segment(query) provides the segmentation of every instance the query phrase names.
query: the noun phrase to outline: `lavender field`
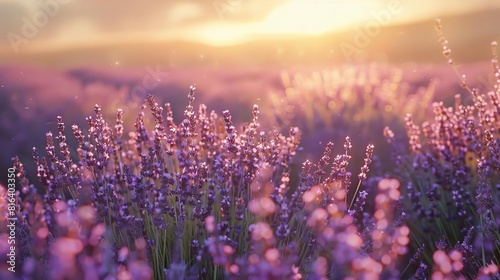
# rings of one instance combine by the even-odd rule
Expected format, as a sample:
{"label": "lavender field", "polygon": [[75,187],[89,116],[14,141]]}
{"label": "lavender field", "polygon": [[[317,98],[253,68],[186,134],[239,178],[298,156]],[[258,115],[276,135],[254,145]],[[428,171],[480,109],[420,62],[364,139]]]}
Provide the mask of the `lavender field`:
{"label": "lavender field", "polygon": [[281,0],[273,2],[236,0],[149,2],[139,6],[112,0],[105,3],[55,0],[16,2],[0,0],[0,28],[6,35],[0,41],[0,279],[425,279],[500,279],[500,67],[498,60],[500,5],[484,0],[476,3],[444,1],[328,1]]}

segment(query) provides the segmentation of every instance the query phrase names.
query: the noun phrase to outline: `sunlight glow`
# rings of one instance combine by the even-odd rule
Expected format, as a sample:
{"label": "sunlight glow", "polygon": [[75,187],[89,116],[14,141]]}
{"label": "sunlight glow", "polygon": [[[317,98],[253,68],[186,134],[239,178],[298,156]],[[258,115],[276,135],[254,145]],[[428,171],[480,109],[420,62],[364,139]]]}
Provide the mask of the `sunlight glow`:
{"label": "sunlight glow", "polygon": [[242,23],[234,22],[230,24],[218,22],[210,24],[206,24],[193,31],[197,39],[205,43],[216,46],[231,45],[238,44],[258,38],[263,35],[285,34],[319,35],[325,32],[346,29],[365,21],[371,17],[370,12],[385,7],[377,1],[349,0],[351,1],[331,0],[290,0],[272,11],[263,21],[250,23]]}
{"label": "sunlight glow", "polygon": [[[97,46],[133,44],[139,42],[187,41],[208,44],[214,46],[230,46],[252,41],[275,39],[281,35],[308,35],[317,36],[330,32],[350,32],[355,35],[355,28],[360,28],[373,21],[379,15],[386,12],[390,3],[398,3],[400,12],[390,14],[384,26],[426,21],[432,22],[435,17],[457,14],[463,14],[486,9],[500,9],[500,1],[483,0],[458,2],[451,0],[436,1],[432,0],[411,1],[407,0],[281,0],[274,3],[266,3],[267,9],[262,9],[262,3],[242,1],[240,10],[227,10],[220,16],[212,6],[208,9],[198,1],[167,1],[155,8],[151,8],[152,3],[139,10],[136,17],[127,11],[135,9],[124,4],[121,10],[126,12],[106,15],[102,12],[111,8],[108,1],[74,1],[59,14],[50,17],[47,24],[39,28],[35,26],[36,40],[23,41],[21,46],[24,53],[49,51]],[[30,24],[34,15],[41,12],[39,4],[31,1],[0,0],[0,8],[2,3],[16,3],[6,7],[12,11],[5,14],[6,24],[0,26],[5,34],[12,32],[19,35],[27,29],[26,24]],[[12,55],[12,44],[5,35],[0,41],[0,57]],[[100,11],[95,13],[78,13],[79,10],[92,11]],[[155,12],[148,16],[151,11]]]}
{"label": "sunlight glow", "polygon": [[[194,39],[215,46],[222,46],[233,45],[281,34],[320,35],[327,32],[334,32],[350,30],[357,26],[362,26],[368,22],[374,21],[375,17],[381,13],[391,13],[385,24],[405,24],[425,19],[431,20],[446,11],[446,14],[454,14],[479,9],[479,5],[465,4],[449,7],[449,2],[435,2],[431,0],[425,0],[427,6],[419,2],[392,0],[394,1],[340,0],[289,0],[272,10],[261,22],[244,22],[235,20],[207,22],[186,32],[181,32],[180,37],[187,39]],[[394,3],[398,8],[398,12],[389,12],[387,7]],[[496,6],[500,7],[500,1]],[[433,8],[429,12],[429,6]]]}
{"label": "sunlight glow", "polygon": [[292,0],[277,8],[272,12],[261,25],[261,31],[268,33],[292,33],[299,34],[318,35],[327,31],[342,29],[365,20],[369,17],[371,11],[375,10],[381,6],[377,1],[372,1],[352,0],[348,1],[332,0]]}
{"label": "sunlight glow", "polygon": [[348,2],[337,0],[291,0],[273,10],[262,22],[242,23],[234,22],[230,24],[218,22],[207,24],[192,30],[196,39],[208,44],[216,46],[231,45],[238,44],[258,38],[262,35],[285,34],[293,34],[318,35],[328,31],[336,31],[348,28],[354,24],[365,21],[370,18],[370,11],[376,10],[382,8],[381,4],[376,1],[368,2],[360,0],[352,0]]}
{"label": "sunlight glow", "polygon": [[214,46],[220,46],[233,45],[246,42],[252,39],[254,35],[258,32],[258,28],[255,24],[243,23],[229,25],[227,24],[214,23],[210,24],[206,24],[200,27],[194,28],[188,32],[189,36],[183,37],[188,40],[195,38],[195,39],[207,44]]}

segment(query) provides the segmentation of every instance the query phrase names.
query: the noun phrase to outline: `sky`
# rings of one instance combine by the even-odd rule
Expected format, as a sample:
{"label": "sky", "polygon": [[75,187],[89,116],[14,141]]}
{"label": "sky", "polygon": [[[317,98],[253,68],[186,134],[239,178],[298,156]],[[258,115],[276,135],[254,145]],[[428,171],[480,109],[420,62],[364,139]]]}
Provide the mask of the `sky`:
{"label": "sky", "polygon": [[297,34],[320,35],[325,32],[331,32],[345,30],[372,20],[378,15],[390,15],[386,23],[393,25],[420,21],[453,14],[465,13],[485,9],[500,8],[500,1],[490,0],[467,1],[463,0],[392,0],[274,0],[155,0],[147,1],[113,0],[0,0],[0,64],[2,56],[14,56],[22,52],[27,53],[69,49],[77,47],[93,47],[131,42],[180,41],[192,41],[217,46],[233,45],[279,34]]}

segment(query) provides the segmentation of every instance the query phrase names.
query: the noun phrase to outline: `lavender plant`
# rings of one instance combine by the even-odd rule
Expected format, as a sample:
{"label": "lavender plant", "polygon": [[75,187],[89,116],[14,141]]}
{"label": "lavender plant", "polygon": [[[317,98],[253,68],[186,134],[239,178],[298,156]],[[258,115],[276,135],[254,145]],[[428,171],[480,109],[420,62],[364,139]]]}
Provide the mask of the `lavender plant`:
{"label": "lavender plant", "polygon": [[[22,239],[18,248],[22,269],[17,273],[26,279],[106,278],[133,279],[218,279],[222,278],[275,279],[322,279],[326,277],[364,277],[368,275],[398,276],[398,257],[406,253],[408,228],[395,220],[398,181],[381,180],[374,211],[363,210],[368,193],[359,186],[366,178],[373,155],[373,145],[367,146],[365,162],[358,177],[359,183],[354,194],[348,196],[352,175],[347,169],[350,160],[351,140],[347,137],[344,144],[344,153],[331,158],[333,143],[328,144],[322,157],[316,165],[307,160],[303,165],[299,185],[291,185],[290,167],[299,145],[301,131],[293,126],[286,137],[277,131],[264,131],[259,127],[259,106],[252,107],[253,120],[237,131],[227,110],[220,116],[201,105],[194,110],[195,88],[191,86],[183,122],[175,125],[169,103],[161,106],[149,95],[135,121],[135,129],[125,137],[121,109],[117,113],[114,125],[105,122],[100,105],[95,106],[93,115],[86,118],[88,128],[84,130],[74,124],[72,131],[78,143],[75,155],[67,144],[66,127],[62,117],[57,117],[57,134],[46,133],[46,157],[40,157],[38,150],[33,148],[33,159],[37,167],[38,185],[29,183],[22,163],[15,157],[14,165],[21,188],[17,195],[18,236]],[[148,122],[145,111],[148,106],[153,122]],[[387,249],[393,247],[398,249],[387,255]]]}
{"label": "lavender plant", "polygon": [[[394,134],[389,128],[385,128],[385,134],[389,142],[394,144],[395,159],[400,167],[397,172],[406,187],[402,197],[406,221],[410,228],[414,247],[418,247],[416,255],[421,256],[428,265],[435,264],[432,276],[442,280],[448,277],[473,278],[490,266],[498,267],[500,263],[500,238],[499,221],[500,209],[499,180],[500,160],[498,133],[500,126],[500,89],[500,70],[495,52],[496,42],[492,42],[493,54],[492,65],[496,80],[492,90],[485,95],[467,85],[464,75],[460,75],[453,62],[448,44],[442,33],[442,24],[438,20],[436,24],[444,55],[453,69],[460,77],[462,86],[473,98],[473,105],[462,104],[460,95],[455,95],[456,101],[454,107],[445,107],[442,102],[433,103],[434,120],[417,125],[409,113],[405,119],[410,152],[404,152],[394,139]],[[413,258],[412,263],[419,264]]]}

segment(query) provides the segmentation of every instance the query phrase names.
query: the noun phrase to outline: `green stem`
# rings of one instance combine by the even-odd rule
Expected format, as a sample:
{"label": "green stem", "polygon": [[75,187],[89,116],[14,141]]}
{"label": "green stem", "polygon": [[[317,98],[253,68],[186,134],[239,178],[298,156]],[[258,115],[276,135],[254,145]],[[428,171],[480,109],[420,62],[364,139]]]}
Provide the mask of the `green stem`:
{"label": "green stem", "polygon": [[[362,180],[359,180],[358,184],[353,197],[350,203],[350,205],[348,209],[348,211],[352,209],[351,208],[353,204],[355,201],[356,196],[359,190]],[[346,196],[347,198],[347,195]]]}

